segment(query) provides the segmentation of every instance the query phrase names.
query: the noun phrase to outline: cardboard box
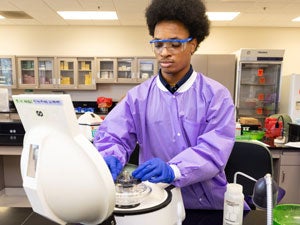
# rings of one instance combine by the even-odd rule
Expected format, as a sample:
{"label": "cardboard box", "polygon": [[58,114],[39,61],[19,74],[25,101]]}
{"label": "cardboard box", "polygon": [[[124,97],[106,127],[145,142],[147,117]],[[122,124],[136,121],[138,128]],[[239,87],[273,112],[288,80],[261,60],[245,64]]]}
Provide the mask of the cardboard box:
{"label": "cardboard box", "polygon": [[240,117],[240,122],[241,124],[252,125],[260,125],[260,123],[258,119],[250,117]]}

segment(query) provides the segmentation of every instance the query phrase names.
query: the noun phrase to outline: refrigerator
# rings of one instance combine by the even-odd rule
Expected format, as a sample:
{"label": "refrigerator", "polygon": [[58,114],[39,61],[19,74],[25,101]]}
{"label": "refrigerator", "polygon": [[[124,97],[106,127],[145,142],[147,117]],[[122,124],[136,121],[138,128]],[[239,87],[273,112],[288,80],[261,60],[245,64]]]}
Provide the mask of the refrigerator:
{"label": "refrigerator", "polygon": [[300,74],[290,74],[282,77],[282,87],[281,94],[280,109],[280,113],[284,113],[288,114],[291,118],[293,123],[300,124]]}
{"label": "refrigerator", "polygon": [[236,93],[235,97],[236,115],[237,120],[241,117],[249,117],[257,119],[263,127],[264,125],[265,118],[273,114],[277,114],[279,109],[279,98],[283,59],[284,55],[284,50],[280,49],[242,49],[237,52]]}

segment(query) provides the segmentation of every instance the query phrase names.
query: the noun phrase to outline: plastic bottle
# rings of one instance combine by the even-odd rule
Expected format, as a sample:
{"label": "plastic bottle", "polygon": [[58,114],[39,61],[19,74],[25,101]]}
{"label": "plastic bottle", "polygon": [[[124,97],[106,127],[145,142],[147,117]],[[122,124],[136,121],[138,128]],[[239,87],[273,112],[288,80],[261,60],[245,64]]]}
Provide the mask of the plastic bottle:
{"label": "plastic bottle", "polygon": [[242,225],[243,221],[243,216],[244,200],[244,196],[242,192],[243,191],[243,187],[239,184],[234,183],[230,183],[228,184],[227,185],[227,189],[224,196],[224,202],[223,221],[223,225]]}
{"label": "plastic bottle", "polygon": [[236,136],[241,136],[241,125],[239,121],[239,119],[236,123],[235,136],[238,137]]}

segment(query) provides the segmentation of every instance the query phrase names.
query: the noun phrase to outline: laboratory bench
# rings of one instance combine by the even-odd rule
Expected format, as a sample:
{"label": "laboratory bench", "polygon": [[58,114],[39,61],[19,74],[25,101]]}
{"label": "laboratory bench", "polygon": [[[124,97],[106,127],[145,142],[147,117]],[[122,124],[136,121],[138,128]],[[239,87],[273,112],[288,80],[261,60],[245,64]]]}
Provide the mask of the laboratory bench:
{"label": "laboratory bench", "polygon": [[[0,218],[1,224],[10,225],[57,225],[57,223],[53,222],[38,214],[33,212],[31,208],[26,208],[4,207],[0,207]],[[186,217],[182,224],[183,225],[223,225],[223,210],[186,210]],[[266,225],[266,219],[267,215],[266,211],[255,210],[244,212],[243,225]]]}
{"label": "laboratory bench", "polygon": [[[0,206],[25,207],[31,207],[22,187],[22,180],[20,168],[20,158],[22,150],[22,146],[0,146]],[[287,191],[281,203],[291,203],[300,204],[300,191],[299,187],[300,183],[300,148],[274,147],[269,148],[273,158],[273,162],[274,172],[273,176],[278,185]]]}

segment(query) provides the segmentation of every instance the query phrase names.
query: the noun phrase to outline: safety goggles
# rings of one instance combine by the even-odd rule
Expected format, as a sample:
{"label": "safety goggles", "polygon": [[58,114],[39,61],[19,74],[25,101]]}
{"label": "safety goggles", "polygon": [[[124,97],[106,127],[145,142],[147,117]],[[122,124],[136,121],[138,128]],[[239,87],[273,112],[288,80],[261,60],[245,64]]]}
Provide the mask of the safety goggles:
{"label": "safety goggles", "polygon": [[194,38],[190,37],[189,38],[183,39],[155,39],[150,41],[150,43],[154,52],[158,54],[160,54],[163,50],[165,47],[170,53],[175,54],[182,52],[186,49],[186,44],[192,40]]}

